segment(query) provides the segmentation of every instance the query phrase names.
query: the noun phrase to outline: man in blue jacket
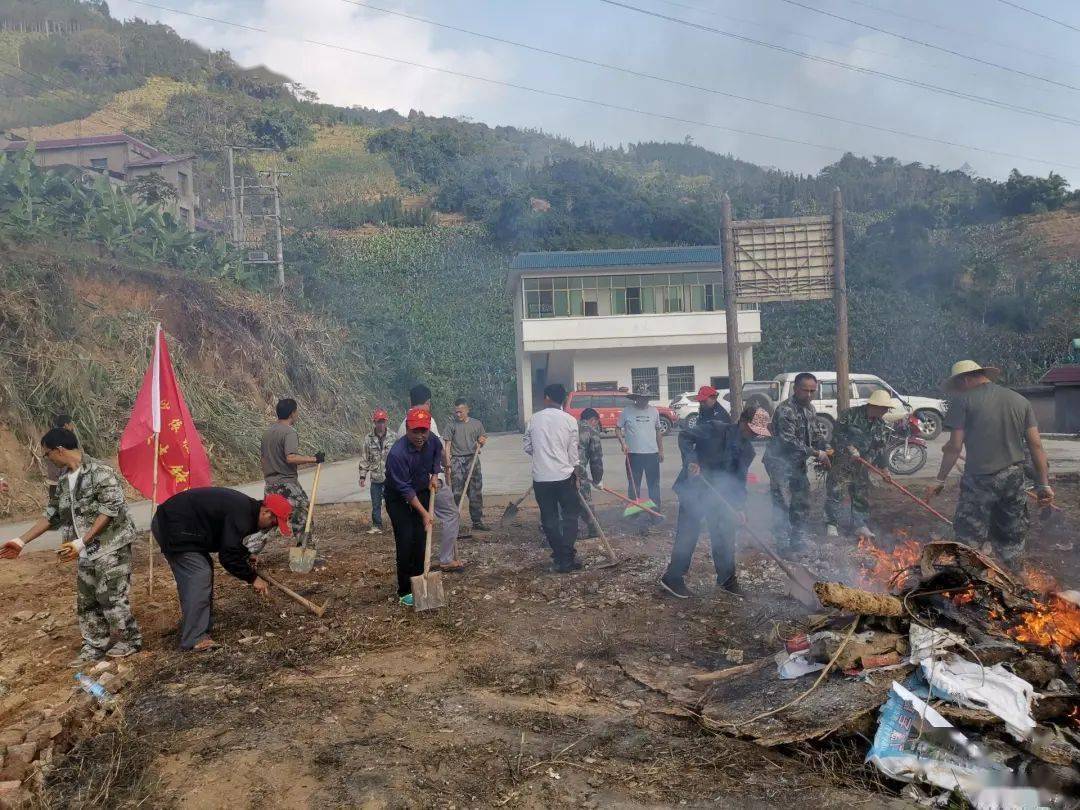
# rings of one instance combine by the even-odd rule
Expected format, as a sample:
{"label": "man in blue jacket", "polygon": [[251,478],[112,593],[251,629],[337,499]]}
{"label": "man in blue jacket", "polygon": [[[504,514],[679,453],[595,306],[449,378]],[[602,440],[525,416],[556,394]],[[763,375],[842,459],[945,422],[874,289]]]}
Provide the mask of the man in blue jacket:
{"label": "man in blue jacket", "polygon": [[679,509],[675,539],[668,568],[660,580],[661,588],[681,600],[694,596],[684,582],[704,523],[708,526],[717,585],[729,591],[737,592],[734,543],[738,520],[735,510],[740,510],[745,502],[747,473],[755,454],[751,439],[769,437],[768,413],[752,405],[744,408],[737,423],[733,424],[709,420],[679,434],[679,444],[683,459],[683,468],[673,487],[679,499]]}

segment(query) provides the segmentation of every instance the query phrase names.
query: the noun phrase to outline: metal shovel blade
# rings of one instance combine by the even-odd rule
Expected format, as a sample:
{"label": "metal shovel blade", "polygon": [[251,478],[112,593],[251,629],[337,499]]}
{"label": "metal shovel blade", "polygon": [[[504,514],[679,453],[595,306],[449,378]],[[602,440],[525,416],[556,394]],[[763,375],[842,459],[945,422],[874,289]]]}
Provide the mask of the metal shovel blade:
{"label": "metal shovel blade", "polygon": [[426,610],[438,609],[446,606],[446,597],[440,572],[431,572],[426,574],[422,574],[411,578],[411,584],[414,610],[418,612]]}
{"label": "metal shovel blade", "polygon": [[292,572],[305,574],[311,572],[314,566],[316,559],[316,549],[307,545],[307,537],[303,536],[301,545],[290,548],[289,553],[289,567]]}

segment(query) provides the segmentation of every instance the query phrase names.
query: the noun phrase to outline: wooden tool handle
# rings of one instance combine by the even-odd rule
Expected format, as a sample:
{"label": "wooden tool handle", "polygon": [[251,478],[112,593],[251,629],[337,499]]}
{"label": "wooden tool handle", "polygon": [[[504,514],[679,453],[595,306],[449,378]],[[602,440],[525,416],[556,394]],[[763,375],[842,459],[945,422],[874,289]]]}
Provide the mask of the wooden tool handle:
{"label": "wooden tool handle", "polygon": [[663,519],[664,515],[641,504],[625,496],[606,487],[601,486],[597,488],[604,492],[614,496],[626,503],[630,505],[636,506],[647,513]]}
{"label": "wooden tool handle", "polygon": [[317,605],[280,583],[264,572],[257,572],[258,577],[264,580],[303,606],[316,616],[322,617],[326,611],[326,607],[322,607]]}
{"label": "wooden tool handle", "polygon": [[430,564],[434,517],[433,511],[436,494],[435,487],[430,488],[427,510],[431,521],[426,528],[425,551],[425,556],[423,573],[425,576],[430,573]]}
{"label": "wooden tool handle", "polygon": [[313,513],[316,503],[317,494],[321,471],[322,464],[317,464],[309,503],[309,507],[306,519],[304,533],[306,538],[310,530],[313,517]]}
{"label": "wooden tool handle", "polygon": [[603,546],[610,559],[615,563],[619,559],[611,546],[602,528],[593,511],[582,493],[578,490],[579,499],[587,515],[591,518],[592,522],[596,527]]}
{"label": "wooden tool handle", "polygon": [[478,446],[469,467],[462,491],[461,499],[458,505],[459,518],[462,514],[465,506],[465,500],[468,494],[468,490],[482,447]]}
{"label": "wooden tool handle", "polygon": [[521,503],[524,502],[533,490],[533,486],[531,483],[529,487],[514,503],[515,506],[520,506]]}
{"label": "wooden tool handle", "polygon": [[887,483],[894,487],[925,509],[927,511],[947,524],[952,526],[953,522],[944,515],[935,509],[928,503],[897,482],[889,475],[864,459],[860,456],[854,456],[855,460],[879,476]]}

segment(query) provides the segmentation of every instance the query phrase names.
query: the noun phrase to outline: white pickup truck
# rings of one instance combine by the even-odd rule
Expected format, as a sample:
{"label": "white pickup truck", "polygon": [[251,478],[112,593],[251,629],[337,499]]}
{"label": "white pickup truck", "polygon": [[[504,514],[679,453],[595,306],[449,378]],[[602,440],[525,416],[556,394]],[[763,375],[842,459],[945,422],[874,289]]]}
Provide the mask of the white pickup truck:
{"label": "white pickup truck", "polygon": [[[898,410],[891,415],[897,417],[913,413],[919,420],[920,431],[925,439],[934,439],[941,433],[946,406],[945,400],[924,397],[903,395],[878,376],[867,374],[850,374],[851,394],[851,406],[864,404],[874,390],[883,389],[902,403],[902,411]],[[746,404],[754,404],[766,409],[771,415],[778,403],[790,397],[796,373],[784,373],[769,381],[754,381],[745,383],[743,387],[743,399]],[[820,420],[826,425],[829,436],[838,414],[836,372],[811,372],[820,382],[813,404]]]}

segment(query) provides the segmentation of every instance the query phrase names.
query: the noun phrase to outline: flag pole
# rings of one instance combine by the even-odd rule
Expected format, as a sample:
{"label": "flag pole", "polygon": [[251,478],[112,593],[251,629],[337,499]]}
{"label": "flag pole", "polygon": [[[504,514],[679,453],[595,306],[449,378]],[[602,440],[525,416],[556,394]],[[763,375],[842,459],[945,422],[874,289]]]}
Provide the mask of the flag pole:
{"label": "flag pole", "polygon": [[152,491],[150,516],[151,530],[148,537],[149,569],[148,594],[152,597],[154,585],[153,573],[154,563],[154,541],[152,529],[153,519],[156,511],[159,469],[160,463],[159,455],[161,420],[161,404],[160,373],[161,357],[160,353],[162,328],[160,322],[156,322],[153,349],[153,370],[151,378],[152,426],[154,438],[152,464]]}
{"label": "flag pole", "polygon": [[[158,457],[160,432],[154,431],[153,477],[151,505],[150,517],[151,527],[156,509],[159,459]],[[152,529],[148,537],[149,569],[148,596],[153,596],[154,582],[154,541]]]}

